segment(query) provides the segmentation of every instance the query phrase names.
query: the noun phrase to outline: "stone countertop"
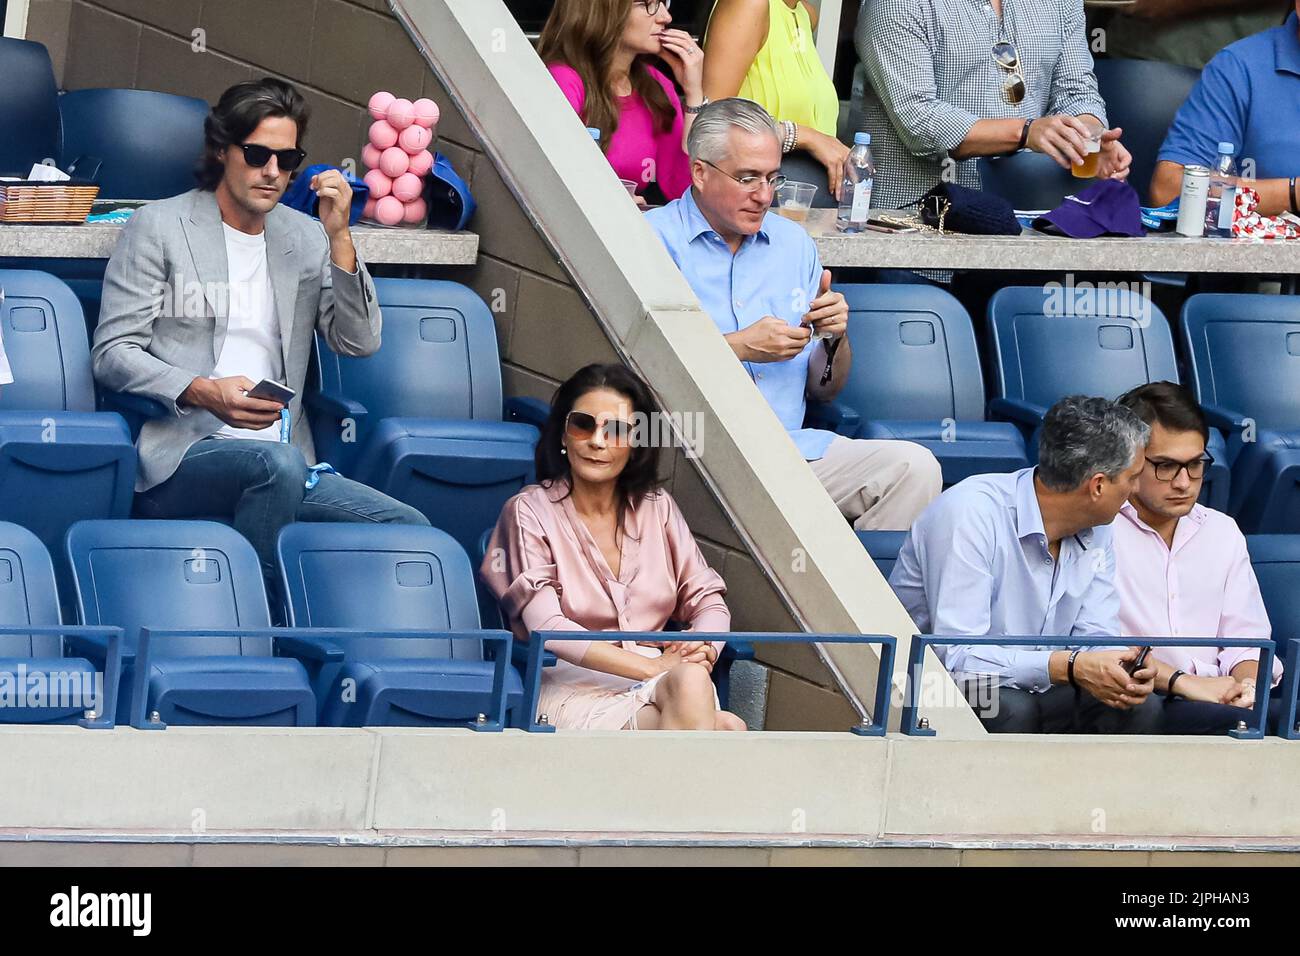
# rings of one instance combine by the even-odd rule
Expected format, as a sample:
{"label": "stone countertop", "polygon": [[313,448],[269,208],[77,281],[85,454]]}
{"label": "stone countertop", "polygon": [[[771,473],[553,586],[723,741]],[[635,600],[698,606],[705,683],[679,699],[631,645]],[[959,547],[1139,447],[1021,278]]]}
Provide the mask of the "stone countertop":
{"label": "stone countertop", "polygon": [[[363,224],[352,227],[352,232],[358,253],[369,264],[447,265],[473,265],[477,260],[479,240],[477,234],[465,231],[456,232],[408,227],[391,227]],[[0,257],[108,259],[113,250],[123,226],[110,224],[44,225],[0,224]]]}
{"label": "stone countertop", "polygon": [[1245,240],[1189,239],[1169,233],[1136,238],[1069,239],[1049,236],[1027,230],[1018,237],[923,233],[889,234],[869,231],[849,236],[836,231],[834,209],[813,209],[804,225],[817,244],[824,267],[1003,270],[1154,272],[1294,274],[1300,272],[1300,242],[1254,242]]}

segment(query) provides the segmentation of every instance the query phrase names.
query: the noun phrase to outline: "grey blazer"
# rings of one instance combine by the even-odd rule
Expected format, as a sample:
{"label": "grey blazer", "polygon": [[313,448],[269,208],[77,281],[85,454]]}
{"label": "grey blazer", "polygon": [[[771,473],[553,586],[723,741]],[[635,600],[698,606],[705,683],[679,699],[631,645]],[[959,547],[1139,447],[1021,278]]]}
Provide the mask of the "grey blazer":
{"label": "grey blazer", "polygon": [[[215,433],[224,423],[206,410],[178,407],[177,399],[195,377],[210,376],[223,347],[228,323],[228,270],[220,215],[214,192],[197,190],[139,208],[125,228],[107,267],[92,354],[95,378],[108,389],[142,395],[162,403],[171,414],[145,423],[137,441],[139,464],[136,492],[145,491],[171,477],[192,444]],[[380,347],[381,315],[371,278],[358,257],[358,273],[348,274],[330,262],[328,239],[320,222],[280,204],[265,217],[266,249],[287,385],[298,393],[291,403],[292,442],[314,464],[314,447],[301,399],[315,331],[319,329],[333,350],[346,356],[366,356]]]}

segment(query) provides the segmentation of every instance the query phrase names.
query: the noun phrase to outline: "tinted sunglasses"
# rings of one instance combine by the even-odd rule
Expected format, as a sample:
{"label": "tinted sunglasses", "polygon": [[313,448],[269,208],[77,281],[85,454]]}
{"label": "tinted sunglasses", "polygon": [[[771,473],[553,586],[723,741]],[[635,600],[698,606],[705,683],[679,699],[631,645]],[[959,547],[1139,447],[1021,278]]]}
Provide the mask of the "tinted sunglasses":
{"label": "tinted sunglasses", "polygon": [[238,144],[243,152],[245,161],[250,167],[261,168],[267,165],[273,155],[276,157],[279,169],[288,172],[295,170],[306,157],[305,151],[297,148],[274,150],[261,144]]}
{"label": "tinted sunglasses", "polygon": [[1007,41],[1001,41],[993,45],[992,54],[998,67],[1007,73],[1001,84],[1001,94],[1004,100],[1013,105],[1018,104],[1024,100],[1026,93],[1025,81],[1019,69],[1018,52],[1014,44]]}
{"label": "tinted sunglasses", "polygon": [[[595,417],[588,413],[572,410],[567,415],[565,421],[565,433],[576,440],[590,440],[600,426]],[[630,444],[633,436],[633,425],[621,419],[607,419],[603,425],[603,432],[606,443],[617,446],[624,446]]]}

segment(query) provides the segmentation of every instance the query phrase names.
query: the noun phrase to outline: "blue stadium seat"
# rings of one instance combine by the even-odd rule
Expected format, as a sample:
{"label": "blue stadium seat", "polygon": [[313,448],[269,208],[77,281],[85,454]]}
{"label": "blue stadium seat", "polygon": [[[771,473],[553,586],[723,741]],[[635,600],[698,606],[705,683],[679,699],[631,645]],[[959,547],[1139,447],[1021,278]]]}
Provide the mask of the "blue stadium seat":
{"label": "blue stadium seat", "polygon": [[119,707],[127,709],[133,727],[150,730],[167,724],[311,726],[315,723],[316,703],[304,666],[293,658],[273,656],[291,638],[278,636],[271,627],[259,559],[248,541],[226,525],[200,521],[99,520],[78,522],[68,532],[66,546],[73,573],[80,616],[85,624],[118,626],[124,629],[123,676]]}
{"label": "blue stadium seat", "polygon": [[0,38],[0,101],[0,166],[0,175],[27,176],[32,165],[47,160],[58,161],[60,152],[57,86],[51,60],[45,46],[37,42],[5,37]]}
{"label": "blue stadium seat", "polygon": [[1181,328],[1189,358],[1193,390],[1215,426],[1229,433],[1227,455],[1232,467],[1232,491],[1229,509],[1246,533],[1300,533],[1300,297],[1244,294],[1200,294],[1187,299],[1182,311]]}
{"label": "blue stadium seat", "polygon": [[893,569],[902,546],[909,533],[905,531],[857,531],[857,536],[882,575],[888,579]]}
{"label": "blue stadium seat", "polygon": [[[1125,289],[1099,291],[1086,298],[1087,306],[1079,308],[1068,288],[1038,287],[1008,287],[995,292],[988,305],[997,394],[989,406],[990,417],[1015,422],[1025,431],[1030,459],[1037,460],[1038,431],[1048,408],[1062,397],[1076,393],[1114,399],[1139,384],[1161,381],[1179,382],[1170,326],[1157,304]],[[1223,436],[1211,427],[1208,449],[1216,462],[1206,473],[1199,501],[1210,507],[1225,511],[1229,500],[1230,475]]]}
{"label": "blue stadium seat", "polygon": [[947,291],[928,285],[881,284],[840,286],[850,308],[848,334],[855,353],[871,360],[855,363],[837,400],[855,410],[863,421],[858,437],[870,439],[899,439],[915,441],[932,451],[942,467],[944,483],[948,486],[974,474],[1013,471],[1028,465],[1023,437],[1013,423],[984,421],[985,395],[973,325],[961,304]]}
{"label": "blue stadium seat", "polygon": [[[484,658],[473,572],[464,549],[446,533],[429,527],[316,523],[295,523],[281,530],[277,547],[279,571],[293,627],[352,629],[352,635],[329,638],[345,655],[342,660],[307,662],[320,705],[319,724],[330,726],[459,726],[495,710],[497,666]],[[502,666],[507,711],[519,708],[524,687],[515,668]],[[371,636],[375,632],[408,631],[406,636]]]}
{"label": "blue stadium seat", "polygon": [[493,317],[479,296],[457,282],[380,278],[374,282],[383,312],[383,345],[375,355],[364,358],[340,357],[318,335],[316,353],[318,390],[306,393],[318,458],[335,466],[342,474],[372,486],[419,509],[436,526],[450,533],[470,554],[483,528],[494,523],[504,502],[533,480],[533,454],[539,432],[531,425],[503,421],[502,388]]}
{"label": "blue stadium seat", "polygon": [[1198,80],[1201,72],[1194,68],[1159,61],[1118,58],[1099,58],[1094,60],[1094,71],[1102,98],[1106,104],[1109,126],[1123,128],[1123,142],[1133,157],[1128,181],[1137,191],[1144,206],[1149,202],[1148,190],[1155,167],[1157,155],[1175,115]]}
{"label": "blue stadium seat", "polygon": [[130,513],[136,472],[136,453],[126,424],[118,414],[96,412],[89,349],[80,306],[64,282],[42,272],[0,269],[0,329],[15,381],[0,388],[0,520],[13,521],[31,529],[57,559],[62,579],[66,579],[61,557],[63,537],[70,524],[85,518],[125,517]]}
{"label": "blue stadium seat", "polygon": [[129,89],[89,89],[68,92],[57,99],[62,128],[62,154],[66,159],[93,158],[100,161],[96,180],[100,186],[99,199],[150,200],[168,198],[195,188],[195,169],[204,149],[204,122],[210,106],[203,100],[166,93]]}
{"label": "blue stadium seat", "polygon": [[1300,687],[1300,654],[1291,642],[1300,642],[1300,535],[1247,535],[1247,546],[1272,628],[1272,636],[1284,665],[1283,699],[1290,707],[1290,714],[1283,713],[1283,736],[1300,739],[1295,704]]}
{"label": "blue stadium seat", "polygon": [[1060,205],[1064,198],[1086,185],[1089,181],[1075,178],[1070,171],[1060,166],[1049,156],[1028,150],[1023,150],[1007,156],[978,158],[977,165],[982,189],[1003,197],[1018,210],[1050,210]]}
{"label": "blue stadium seat", "polygon": [[[9,699],[0,708],[0,724],[70,724],[109,729],[114,727],[120,662],[121,629],[63,627],[53,566],[47,549],[31,532],[15,524],[0,521],[0,678],[8,687],[7,695],[21,693],[21,700]],[[108,666],[101,672],[84,655],[88,646],[92,655],[102,655]]]}

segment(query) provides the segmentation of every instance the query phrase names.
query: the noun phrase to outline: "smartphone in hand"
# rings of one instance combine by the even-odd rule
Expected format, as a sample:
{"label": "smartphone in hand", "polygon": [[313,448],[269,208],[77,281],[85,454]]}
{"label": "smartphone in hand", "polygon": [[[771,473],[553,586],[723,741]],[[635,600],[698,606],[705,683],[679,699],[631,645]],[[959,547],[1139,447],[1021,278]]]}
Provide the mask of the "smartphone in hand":
{"label": "smartphone in hand", "polygon": [[270,380],[264,379],[247,392],[248,397],[269,401],[280,402],[287,407],[297,393],[286,385]]}
{"label": "smartphone in hand", "polygon": [[1133,674],[1144,667],[1148,657],[1153,649],[1150,645],[1141,648],[1140,652],[1134,660],[1123,665],[1128,674]]}

